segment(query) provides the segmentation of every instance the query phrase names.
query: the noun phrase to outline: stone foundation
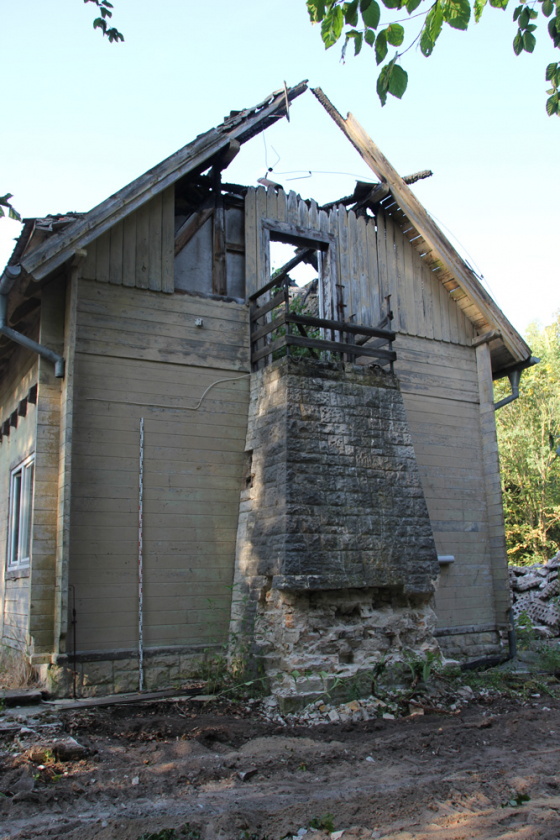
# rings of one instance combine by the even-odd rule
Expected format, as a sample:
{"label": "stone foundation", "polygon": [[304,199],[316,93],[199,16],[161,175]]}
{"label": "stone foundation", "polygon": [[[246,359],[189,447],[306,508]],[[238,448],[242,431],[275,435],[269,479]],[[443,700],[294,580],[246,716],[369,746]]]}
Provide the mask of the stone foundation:
{"label": "stone foundation", "polygon": [[303,705],[328,693],[334,698],[349,699],[347,694],[365,696],[371,693],[373,683],[379,679],[384,682],[400,681],[403,670],[409,672],[407,660],[424,659],[429,651],[439,653],[433,634],[436,616],[428,602],[414,603],[409,597],[385,590],[370,589],[303,593],[268,589],[258,608],[254,633],[255,644],[271,682],[271,687],[284,711]]}
{"label": "stone foundation", "polygon": [[[113,694],[139,692],[138,656],[127,652],[108,652],[106,658],[102,658],[102,654],[96,653],[88,660],[88,654],[79,654],[75,664],[76,678],[76,696],[80,698],[102,696]],[[143,675],[143,690],[148,692],[178,687],[184,682],[197,676],[200,672],[203,660],[208,656],[212,656],[212,649],[206,647],[195,652],[192,648],[171,650],[149,650],[145,652]],[[73,696],[74,676],[74,665],[71,657],[58,655],[55,664],[41,664],[38,668],[42,683],[51,696],[55,698],[69,697]]]}
{"label": "stone foundation", "polygon": [[448,635],[440,635],[436,633],[438,643],[443,654],[449,658],[461,660],[472,660],[489,656],[495,656],[507,652],[507,638],[505,646],[502,642],[499,631],[497,629],[479,632]]}

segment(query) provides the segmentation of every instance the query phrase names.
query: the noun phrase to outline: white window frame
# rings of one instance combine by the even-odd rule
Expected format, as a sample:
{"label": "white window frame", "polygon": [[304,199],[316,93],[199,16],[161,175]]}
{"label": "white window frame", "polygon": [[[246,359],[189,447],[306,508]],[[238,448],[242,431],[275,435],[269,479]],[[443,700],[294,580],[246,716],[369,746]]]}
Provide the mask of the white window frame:
{"label": "white window frame", "polygon": [[11,570],[29,566],[31,554],[31,536],[35,456],[31,455],[10,471],[10,493],[8,533],[7,568]]}

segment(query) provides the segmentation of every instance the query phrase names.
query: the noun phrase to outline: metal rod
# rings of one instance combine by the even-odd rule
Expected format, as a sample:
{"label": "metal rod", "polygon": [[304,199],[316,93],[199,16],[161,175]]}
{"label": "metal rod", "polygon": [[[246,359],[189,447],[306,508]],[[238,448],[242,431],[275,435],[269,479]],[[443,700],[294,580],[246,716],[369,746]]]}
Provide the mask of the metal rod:
{"label": "metal rod", "polygon": [[144,683],[143,662],[143,480],[144,458],[144,419],[143,416],[140,420],[139,470],[139,498],[138,521],[138,587],[139,609],[139,646],[138,650],[139,660],[139,691],[142,692]]}

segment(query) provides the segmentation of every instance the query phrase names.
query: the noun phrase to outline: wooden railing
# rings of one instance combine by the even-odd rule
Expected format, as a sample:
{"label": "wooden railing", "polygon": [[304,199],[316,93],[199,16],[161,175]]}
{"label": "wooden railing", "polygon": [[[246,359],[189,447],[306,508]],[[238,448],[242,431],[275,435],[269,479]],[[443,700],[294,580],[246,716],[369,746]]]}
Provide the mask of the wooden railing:
{"label": "wooden railing", "polygon": [[[387,314],[377,326],[371,327],[297,313],[290,310],[290,281],[288,276],[274,278],[250,297],[251,345],[251,359],[253,370],[266,366],[285,347],[285,355],[290,357],[290,347],[308,348],[310,356],[318,359],[327,352],[352,363],[357,357],[370,357],[383,367],[387,367],[392,374],[396,354],[392,349],[395,333],[391,328],[390,295],[387,299]],[[309,337],[307,328],[319,328],[321,337]],[[267,300],[259,305],[258,300],[265,295],[269,296]],[[283,327],[282,334],[274,336]]]}

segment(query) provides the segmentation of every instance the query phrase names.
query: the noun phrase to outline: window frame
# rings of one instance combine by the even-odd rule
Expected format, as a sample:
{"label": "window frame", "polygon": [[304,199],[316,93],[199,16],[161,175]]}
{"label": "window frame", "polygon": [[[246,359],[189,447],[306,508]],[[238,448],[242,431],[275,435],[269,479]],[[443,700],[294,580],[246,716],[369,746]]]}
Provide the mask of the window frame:
{"label": "window frame", "polygon": [[[31,533],[33,517],[33,494],[35,474],[35,454],[31,454],[10,471],[9,498],[9,513],[7,543],[7,571],[15,571],[19,569],[29,567],[31,556],[32,537]],[[17,525],[17,545],[14,532],[16,523]],[[17,523],[14,520],[17,515]]]}

